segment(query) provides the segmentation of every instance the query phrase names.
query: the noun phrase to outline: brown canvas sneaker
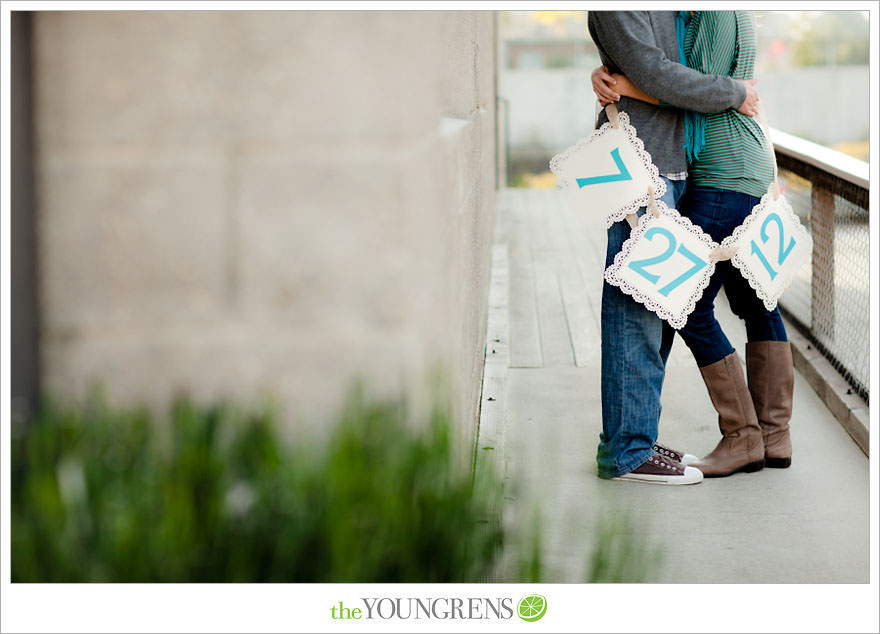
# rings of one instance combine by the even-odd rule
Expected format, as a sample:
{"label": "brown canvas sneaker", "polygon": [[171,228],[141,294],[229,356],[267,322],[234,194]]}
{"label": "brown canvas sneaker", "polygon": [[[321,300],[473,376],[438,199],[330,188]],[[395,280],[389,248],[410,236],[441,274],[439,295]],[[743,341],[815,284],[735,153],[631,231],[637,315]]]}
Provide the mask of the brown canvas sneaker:
{"label": "brown canvas sneaker", "polygon": [[662,456],[668,457],[686,466],[691,463],[697,461],[698,457],[692,454],[685,453],[662,445],[659,443],[655,443],[652,448],[654,451]]}
{"label": "brown canvas sneaker", "polygon": [[703,480],[703,475],[701,471],[693,467],[687,466],[655,452],[647,461],[632,471],[611,479],[616,480],[636,481],[655,484],[676,485],[696,484]]}

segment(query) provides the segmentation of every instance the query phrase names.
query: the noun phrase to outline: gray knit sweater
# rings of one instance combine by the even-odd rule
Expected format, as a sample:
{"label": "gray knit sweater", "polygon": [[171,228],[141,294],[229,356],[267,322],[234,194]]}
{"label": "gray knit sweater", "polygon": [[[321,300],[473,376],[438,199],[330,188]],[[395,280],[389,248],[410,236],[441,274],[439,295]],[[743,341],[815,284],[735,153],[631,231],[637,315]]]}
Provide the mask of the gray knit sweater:
{"label": "gray knit sweater", "polygon": [[[626,112],[662,175],[687,170],[687,164],[684,149],[684,129],[681,108],[710,113],[739,107],[746,99],[746,88],[741,82],[725,76],[705,75],[678,63],[679,56],[674,11],[606,12],[591,11],[588,15],[588,26],[603,63],[610,71],[624,74],[643,91],[674,107],[660,107],[622,96],[617,105],[619,110]],[[604,111],[600,115],[598,126],[607,120]]]}

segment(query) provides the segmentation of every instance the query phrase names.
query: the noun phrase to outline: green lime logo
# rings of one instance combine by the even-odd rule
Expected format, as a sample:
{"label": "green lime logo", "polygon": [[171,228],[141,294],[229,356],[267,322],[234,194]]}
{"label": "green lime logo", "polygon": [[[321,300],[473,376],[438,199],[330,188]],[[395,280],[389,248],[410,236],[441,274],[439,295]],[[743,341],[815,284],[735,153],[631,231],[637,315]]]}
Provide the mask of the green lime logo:
{"label": "green lime logo", "polygon": [[538,595],[530,595],[523,598],[518,605],[518,614],[521,619],[527,622],[532,622],[540,620],[545,614],[547,609],[547,602],[544,596]]}

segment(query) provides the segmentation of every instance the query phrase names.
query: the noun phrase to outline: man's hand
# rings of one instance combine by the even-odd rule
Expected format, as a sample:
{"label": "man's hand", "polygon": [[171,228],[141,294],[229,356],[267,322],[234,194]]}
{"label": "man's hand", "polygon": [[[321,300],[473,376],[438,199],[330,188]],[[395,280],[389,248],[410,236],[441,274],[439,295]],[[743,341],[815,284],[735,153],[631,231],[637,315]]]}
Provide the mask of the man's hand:
{"label": "man's hand", "polygon": [[747,91],[747,96],[744,102],[737,110],[741,113],[748,116],[753,117],[757,115],[760,100],[757,91],[754,86],[757,81],[756,79],[742,80],[742,82],[745,86]]}
{"label": "man's hand", "polygon": [[608,69],[602,65],[592,71],[591,76],[591,81],[593,89],[601,106],[603,107],[610,103],[619,101],[620,95],[611,88],[617,81],[608,73]]}

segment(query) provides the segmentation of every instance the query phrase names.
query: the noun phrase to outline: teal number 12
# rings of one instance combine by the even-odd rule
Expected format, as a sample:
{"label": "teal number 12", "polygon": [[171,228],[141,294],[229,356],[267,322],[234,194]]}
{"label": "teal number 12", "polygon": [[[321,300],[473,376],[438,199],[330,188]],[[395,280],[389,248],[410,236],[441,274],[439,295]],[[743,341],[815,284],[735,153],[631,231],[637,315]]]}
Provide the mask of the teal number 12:
{"label": "teal number 12", "polygon": [[[761,226],[760,236],[764,244],[770,239],[767,230],[768,224],[772,221],[778,225],[779,245],[777,264],[782,265],[796,244],[795,238],[791,238],[789,244],[785,247],[783,222],[780,216],[776,213],[770,213]],[[756,255],[769,274],[771,281],[775,278],[777,274],[753,238],[751,242],[751,253]]]}

